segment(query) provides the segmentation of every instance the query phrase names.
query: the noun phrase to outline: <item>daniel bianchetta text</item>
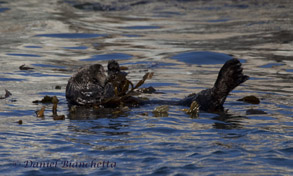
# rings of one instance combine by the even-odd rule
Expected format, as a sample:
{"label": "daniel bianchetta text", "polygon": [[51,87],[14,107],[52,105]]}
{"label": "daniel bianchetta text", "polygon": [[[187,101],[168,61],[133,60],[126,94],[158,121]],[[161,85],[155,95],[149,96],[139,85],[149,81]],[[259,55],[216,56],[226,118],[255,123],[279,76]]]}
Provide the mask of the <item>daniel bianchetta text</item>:
{"label": "daniel bianchetta text", "polygon": [[88,162],[73,161],[63,160],[45,161],[39,161],[27,160],[23,162],[14,162],[13,165],[16,166],[21,166],[25,168],[58,168],[56,167],[63,168],[115,168],[116,166],[116,162],[96,160],[94,159]]}

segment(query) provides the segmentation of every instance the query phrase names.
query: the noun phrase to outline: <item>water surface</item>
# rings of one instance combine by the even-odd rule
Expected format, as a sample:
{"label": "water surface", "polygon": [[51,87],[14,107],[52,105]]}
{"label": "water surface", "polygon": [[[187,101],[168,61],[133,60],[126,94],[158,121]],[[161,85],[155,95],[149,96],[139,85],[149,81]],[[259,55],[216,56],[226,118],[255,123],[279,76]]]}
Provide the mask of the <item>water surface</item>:
{"label": "water surface", "polygon": [[[25,1],[10,0],[0,2],[0,83],[0,96],[5,94],[4,89],[8,89],[12,94],[9,98],[0,100],[0,175],[176,175],[293,175],[293,149],[293,93],[293,50],[292,2],[284,0],[278,1],[193,1],[187,0],[151,1],[129,0],[119,2],[115,0],[94,2],[90,0],[85,3],[79,0]],[[146,72],[154,72],[154,77],[143,86],[154,86],[159,93],[142,95],[145,97],[158,100],[179,100],[190,94],[212,86],[223,63],[234,57],[239,58],[242,62],[245,73],[252,78],[233,91],[226,101],[225,106],[229,110],[227,116],[201,112],[198,118],[191,118],[180,110],[186,107],[170,106],[169,113],[157,118],[152,112],[157,105],[147,105],[131,109],[123,114],[112,115],[105,112],[81,111],[74,116],[69,112],[64,90],[68,80],[81,66],[96,63],[106,66],[109,59],[116,59],[124,66],[128,68],[128,78],[136,84]],[[52,104],[31,103],[42,98],[46,95],[59,97],[58,114],[65,115],[65,120],[52,120]],[[253,95],[260,98],[260,104],[254,105],[236,100],[248,95]],[[35,111],[40,109],[46,107],[44,119],[36,117]],[[24,64],[35,69],[29,70],[19,70],[19,66]],[[264,114],[252,113],[251,109]]]}

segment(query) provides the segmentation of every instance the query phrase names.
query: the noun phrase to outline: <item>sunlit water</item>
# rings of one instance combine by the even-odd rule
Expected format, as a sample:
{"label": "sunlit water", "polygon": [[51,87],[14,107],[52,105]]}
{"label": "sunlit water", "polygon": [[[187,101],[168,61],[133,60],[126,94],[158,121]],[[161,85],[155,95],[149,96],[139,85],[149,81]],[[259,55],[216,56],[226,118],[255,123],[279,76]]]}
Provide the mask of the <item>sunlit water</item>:
{"label": "sunlit water", "polygon": [[[0,175],[44,175],[48,174],[81,175],[89,174],[96,175],[293,175],[293,170],[293,99],[293,41],[293,3],[289,1],[197,1],[181,0],[159,1],[103,1],[85,4],[76,0],[52,0],[48,1],[28,0],[24,1],[12,0],[0,1],[0,73],[1,91],[4,96],[4,89],[8,89],[13,95],[0,101]],[[70,120],[68,107],[65,97],[65,89],[68,79],[81,66],[94,63],[99,63],[105,66],[110,59],[117,59],[121,65],[128,67],[128,78],[133,82],[139,81],[145,73],[151,71],[155,73],[153,79],[147,81],[145,86],[154,86],[160,94],[149,94],[144,96],[151,99],[164,100],[179,100],[189,94],[212,86],[220,68],[232,55],[240,59],[243,64],[245,74],[250,75],[250,79],[231,93],[225,104],[230,113],[226,116],[201,112],[198,118],[191,118],[180,110],[185,107],[171,106],[167,116],[154,117],[152,111],[158,105],[148,105],[132,109],[124,114],[105,118],[93,113],[90,120]],[[66,115],[65,120],[54,121],[52,117],[51,105],[46,105],[45,118],[37,118],[35,112],[44,105],[31,103],[42,98],[46,95],[57,96],[59,100],[58,113]],[[256,95],[261,101],[259,105],[253,105],[236,100],[248,95]],[[250,109],[260,110],[266,114],[249,114]],[[19,70],[19,66],[25,64],[34,70]],[[22,125],[17,124],[19,120],[23,121]],[[54,88],[61,85],[61,89]]]}

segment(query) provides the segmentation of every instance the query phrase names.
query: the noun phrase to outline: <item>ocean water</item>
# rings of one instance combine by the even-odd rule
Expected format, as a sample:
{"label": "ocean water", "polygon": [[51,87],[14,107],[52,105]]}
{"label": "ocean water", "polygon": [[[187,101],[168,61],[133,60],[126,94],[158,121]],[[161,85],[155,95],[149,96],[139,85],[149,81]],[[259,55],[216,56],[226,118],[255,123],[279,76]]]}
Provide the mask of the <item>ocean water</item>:
{"label": "ocean water", "polygon": [[[13,94],[9,97],[0,101],[0,175],[177,175],[293,175],[293,72],[293,23],[292,2],[287,0],[275,1],[266,0],[262,1],[171,0],[167,1],[143,0],[109,1],[53,0],[49,1],[31,0],[22,1],[14,0],[2,0],[0,4],[0,96],[4,96],[6,88]],[[153,78],[145,82],[144,87],[152,86],[160,93],[141,95],[150,99],[159,100],[179,100],[190,94],[212,87],[222,64],[234,57],[241,60],[245,74],[251,76],[249,80],[231,92],[225,103],[225,107],[229,112],[225,115],[201,112],[197,118],[191,118],[181,110],[183,106],[169,106],[169,113],[158,117],[151,112],[159,105],[147,105],[130,109],[126,112],[117,114],[80,110],[74,116],[69,110],[64,91],[68,80],[81,66],[98,63],[106,67],[108,60],[115,59],[123,66],[127,67],[128,79],[135,83],[139,81],[146,72],[154,72]],[[58,115],[65,115],[65,120],[54,120],[52,116],[52,104],[32,103],[47,95],[59,98]],[[250,104],[236,100],[252,94],[260,99],[260,104]],[[45,106],[45,115],[42,119],[36,116],[35,111],[40,109]],[[18,69],[23,64],[34,69],[22,70]]]}

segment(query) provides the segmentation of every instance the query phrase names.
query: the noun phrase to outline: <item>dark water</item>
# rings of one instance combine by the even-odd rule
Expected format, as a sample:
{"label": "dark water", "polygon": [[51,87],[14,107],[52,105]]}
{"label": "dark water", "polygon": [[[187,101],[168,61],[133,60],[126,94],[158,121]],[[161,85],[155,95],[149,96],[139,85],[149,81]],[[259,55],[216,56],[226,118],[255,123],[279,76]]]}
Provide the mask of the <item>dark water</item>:
{"label": "dark water", "polygon": [[[0,175],[169,175],[293,175],[293,100],[293,49],[293,23],[292,2],[288,0],[274,1],[198,1],[185,0],[153,1],[134,0],[124,1],[98,1],[58,0],[46,1],[28,0],[24,1],[6,0],[0,2],[0,78],[2,95],[7,88],[13,95],[0,101]],[[245,72],[251,79],[233,91],[226,101],[225,106],[230,111],[226,116],[201,112],[198,118],[191,118],[179,109],[185,108],[171,105],[168,114],[161,117],[154,117],[152,111],[158,105],[148,105],[132,109],[123,114],[106,116],[89,112],[81,112],[80,116],[87,120],[73,120],[70,116],[65,97],[65,89],[68,79],[81,66],[94,63],[99,63],[105,66],[110,59],[116,59],[124,66],[128,67],[128,78],[134,82],[138,82],[147,71],[155,72],[153,79],[147,81],[145,86],[154,86],[162,94],[149,94],[144,96],[151,99],[168,100],[179,100],[189,94],[212,86],[222,64],[233,56],[241,59]],[[51,116],[51,105],[46,105],[45,118],[37,118],[34,112],[44,105],[31,102],[42,99],[45,95],[57,96],[59,100],[58,113],[66,115],[65,120],[55,121]],[[257,105],[236,101],[246,95],[255,95],[262,101]],[[19,66],[24,64],[35,69],[29,70],[19,70]],[[22,125],[17,124],[22,119]]]}

